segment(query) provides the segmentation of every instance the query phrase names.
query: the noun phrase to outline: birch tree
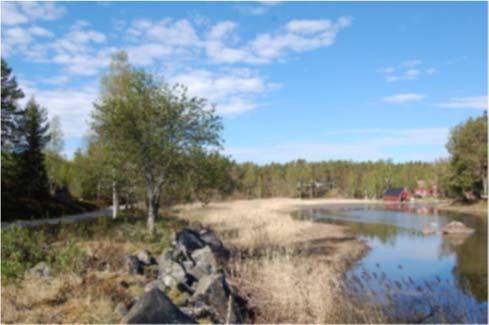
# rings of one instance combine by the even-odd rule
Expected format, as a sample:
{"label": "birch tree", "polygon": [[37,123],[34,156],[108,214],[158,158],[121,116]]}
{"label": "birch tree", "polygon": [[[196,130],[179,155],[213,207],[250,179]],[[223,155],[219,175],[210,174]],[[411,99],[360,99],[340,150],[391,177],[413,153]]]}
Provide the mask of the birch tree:
{"label": "birch tree", "polygon": [[210,150],[220,146],[220,133],[222,126],[220,119],[208,105],[204,99],[188,96],[186,89],[178,85],[171,86],[161,81],[147,72],[130,67],[127,61],[127,55],[119,53],[113,57],[111,66],[123,66],[126,79],[120,86],[116,95],[102,96],[95,106],[92,127],[96,134],[110,144],[111,150],[123,156],[125,160],[134,164],[145,182],[147,207],[148,207],[147,228],[150,233],[154,233],[154,223],[159,209],[162,190],[165,186],[174,185],[172,174],[180,172],[181,165],[188,166],[183,161],[189,157],[194,150]]}

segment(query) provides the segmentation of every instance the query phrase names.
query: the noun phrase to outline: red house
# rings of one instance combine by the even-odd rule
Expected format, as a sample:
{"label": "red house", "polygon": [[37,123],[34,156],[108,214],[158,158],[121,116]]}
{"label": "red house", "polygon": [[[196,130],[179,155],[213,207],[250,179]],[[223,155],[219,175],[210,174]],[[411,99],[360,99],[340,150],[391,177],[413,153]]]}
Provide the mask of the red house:
{"label": "red house", "polygon": [[423,180],[418,180],[417,183],[417,187],[415,190],[414,195],[417,197],[423,198],[428,197],[436,197],[438,196],[438,192],[437,185],[432,180],[429,184]]}
{"label": "red house", "polygon": [[385,191],[383,195],[383,199],[384,201],[395,202],[404,202],[409,201],[410,197],[410,195],[409,191],[405,188],[390,188]]}

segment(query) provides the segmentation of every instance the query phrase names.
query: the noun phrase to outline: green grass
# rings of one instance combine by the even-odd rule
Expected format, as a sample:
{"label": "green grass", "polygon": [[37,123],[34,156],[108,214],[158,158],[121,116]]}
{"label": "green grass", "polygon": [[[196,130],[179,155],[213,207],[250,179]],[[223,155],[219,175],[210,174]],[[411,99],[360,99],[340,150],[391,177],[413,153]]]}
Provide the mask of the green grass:
{"label": "green grass", "polygon": [[155,255],[159,255],[169,244],[172,233],[186,224],[182,221],[169,217],[160,217],[155,222],[155,236],[149,236],[146,230],[146,219],[142,211],[121,213],[121,217],[115,220],[105,217],[101,217],[94,220],[68,224],[54,225],[49,225],[33,228],[21,228],[15,226],[1,231],[1,273],[2,283],[21,278],[25,271],[42,261],[47,262],[55,273],[63,273],[67,272],[82,273],[86,270],[87,257],[82,247],[83,242],[95,241],[106,241],[116,243],[129,243],[143,247]]}

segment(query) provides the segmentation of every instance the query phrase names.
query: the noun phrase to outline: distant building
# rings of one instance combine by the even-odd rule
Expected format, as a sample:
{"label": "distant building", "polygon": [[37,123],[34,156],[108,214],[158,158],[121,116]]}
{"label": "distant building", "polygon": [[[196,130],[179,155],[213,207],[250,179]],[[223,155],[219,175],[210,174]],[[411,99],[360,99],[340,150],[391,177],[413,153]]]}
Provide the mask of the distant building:
{"label": "distant building", "polygon": [[410,197],[410,195],[409,191],[405,188],[390,188],[385,191],[383,195],[383,199],[384,201],[393,202],[402,202],[409,201]]}
{"label": "distant building", "polygon": [[297,188],[299,197],[304,198],[308,197],[311,198],[320,197],[324,197],[326,193],[334,188],[334,181],[325,182],[327,181],[315,181],[305,182],[301,181],[297,183]]}
{"label": "distant building", "polygon": [[426,181],[422,180],[418,180],[417,183],[417,187],[414,192],[415,196],[420,198],[431,197],[436,197],[438,196],[438,192],[437,185],[432,180],[429,185]]}

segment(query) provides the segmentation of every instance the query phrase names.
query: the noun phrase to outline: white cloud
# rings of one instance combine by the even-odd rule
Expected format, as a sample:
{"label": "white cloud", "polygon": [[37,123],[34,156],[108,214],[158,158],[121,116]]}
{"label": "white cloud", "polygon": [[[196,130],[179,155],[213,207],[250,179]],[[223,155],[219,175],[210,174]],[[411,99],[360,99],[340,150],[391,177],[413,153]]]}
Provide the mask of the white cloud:
{"label": "white cloud", "polygon": [[20,24],[28,22],[28,20],[27,16],[22,13],[17,6],[15,2],[9,2],[5,1],[1,3],[2,10],[1,17],[2,25],[6,25],[8,26]]}
{"label": "white cloud", "polygon": [[[52,32],[44,28],[38,26],[24,27],[19,26],[8,28],[2,31],[3,36],[2,45],[2,55],[8,56],[12,54],[21,55],[37,63],[54,63],[63,66],[66,72],[81,75],[94,75],[103,67],[107,66],[109,62],[110,54],[114,49],[110,47],[97,47],[106,42],[106,36],[102,33],[90,28],[89,22],[83,21],[76,21],[63,36],[56,38]],[[43,42],[42,38],[50,38],[49,42]]]}
{"label": "white cloud", "polygon": [[[417,160],[432,161],[446,155],[444,148],[449,132],[449,128],[421,128],[417,129],[372,129],[342,130],[329,135],[327,140],[316,142],[287,142],[264,146],[252,147],[231,147],[225,148],[226,153],[230,155],[239,162],[252,161],[259,163],[284,162],[300,159],[305,159],[310,161],[331,160],[342,159],[359,161],[385,159],[394,156],[400,161]],[[356,137],[347,143],[340,141],[345,135]],[[433,150],[433,146],[441,149],[439,151]],[[332,135],[338,136],[336,140]]]}
{"label": "white cloud", "polygon": [[3,25],[11,26],[35,21],[36,20],[55,20],[61,17],[65,13],[65,9],[57,3],[51,2],[8,2],[4,1],[1,5],[2,9],[2,14],[1,16]]}
{"label": "white cloud", "polygon": [[[167,61],[177,66],[194,65],[195,60],[204,58],[213,63],[234,64],[238,63],[259,64],[269,63],[279,60],[292,53],[299,53],[329,46],[334,43],[337,33],[351,23],[351,18],[341,17],[334,21],[325,19],[317,20],[293,20],[272,33],[262,33],[246,42],[241,42],[236,32],[238,27],[235,21],[221,21],[199,32],[190,21],[185,19],[176,20],[167,18],[156,21],[145,19],[139,19],[131,22],[123,39],[130,42],[122,48],[127,49],[132,63],[143,66],[152,66],[159,63],[167,67]],[[43,42],[40,38],[55,37],[52,32],[38,26],[8,28],[3,31],[4,41],[2,54],[7,56],[13,52],[38,63],[54,63],[63,67],[67,73],[82,75],[94,75],[109,62],[110,54],[118,48],[114,46],[107,46],[108,39],[106,35],[90,27],[87,21],[76,21],[65,34],[48,42]],[[40,7],[28,5],[21,10],[30,10],[29,16],[38,17],[42,11],[52,7]],[[52,19],[57,15],[57,11],[45,14]]]}
{"label": "white cloud", "polygon": [[67,75],[61,75],[57,76],[45,78],[39,81],[41,82],[52,85],[59,85],[67,83],[70,79]]}
{"label": "white cloud", "polygon": [[105,67],[109,64],[110,55],[115,48],[109,47],[98,47],[107,41],[106,35],[91,28],[88,22],[83,21],[77,21],[71,27],[67,33],[49,43],[44,44],[37,49],[36,53],[42,55],[39,61],[61,65],[66,73],[88,76],[97,74],[101,68]]}
{"label": "white cloud", "polygon": [[173,83],[179,83],[185,85],[189,90],[190,94],[207,99],[210,104],[216,104],[217,114],[226,115],[234,115],[255,109],[258,105],[256,104],[257,96],[277,88],[277,84],[268,83],[255,73],[247,69],[229,69],[221,71],[194,70],[172,76],[169,81]]}
{"label": "white cloud", "polygon": [[231,22],[221,22],[215,25],[208,36],[206,44],[206,53],[211,60],[216,63],[245,63],[258,64],[269,63],[276,59],[280,59],[290,53],[298,53],[312,50],[332,45],[335,41],[338,32],[347,27],[351,24],[351,17],[341,17],[335,21],[327,20],[292,20],[283,27],[272,33],[265,33],[259,34],[252,40],[241,46],[235,46],[232,44],[226,44],[226,41],[230,39],[238,24]]}
{"label": "white cloud", "polygon": [[382,99],[384,102],[394,104],[402,104],[410,102],[414,102],[422,100],[425,96],[421,94],[413,93],[399,93],[401,94],[396,94],[391,96],[387,96]]}
{"label": "white cloud", "polygon": [[2,29],[2,56],[8,56],[15,52],[16,52],[30,56],[34,54],[31,47],[34,41],[38,38],[50,38],[54,36],[51,32],[45,29],[38,26],[33,26],[28,28],[19,26]]}
{"label": "white cloud", "polygon": [[402,80],[413,80],[417,79],[421,76],[426,75],[432,75],[438,71],[433,67],[425,68],[422,67],[423,63],[420,59],[410,59],[412,60],[407,60],[400,63],[396,66],[385,67],[377,70],[379,73],[383,74],[386,81],[389,82],[394,82]]}
{"label": "white cloud", "polygon": [[451,108],[458,108],[475,109],[488,110],[488,96],[471,96],[469,97],[463,97],[451,98],[447,101],[435,104],[440,107]]}
{"label": "white cloud", "polygon": [[131,45],[125,47],[129,55],[130,61],[136,65],[147,66],[152,65],[158,61],[164,61],[170,59],[175,62],[180,62],[186,60],[194,59],[203,46],[199,36],[189,20],[184,19],[178,20],[174,20],[170,18],[165,18],[158,21],[154,21],[146,19],[139,19],[132,21],[127,33]]}
{"label": "white cloud", "polygon": [[[88,121],[90,117],[90,113],[93,108],[93,103],[96,99],[98,95],[98,90],[96,87],[89,85],[78,88],[57,88],[48,90],[32,88],[23,83],[22,88],[26,95],[23,101],[27,101],[31,96],[35,96],[36,101],[46,108],[50,118],[56,115],[60,117],[63,133],[66,139],[75,138],[80,138],[86,135],[88,131]],[[27,83],[29,86],[31,83]]]}
{"label": "white cloud", "polygon": [[327,20],[293,20],[286,24],[286,27],[288,31],[307,34],[310,33],[315,33],[323,31],[331,28],[331,21]]}
{"label": "white cloud", "polygon": [[170,46],[192,47],[198,45],[199,39],[195,30],[192,25],[188,20],[184,19],[174,21],[174,20],[167,18],[154,22],[150,20],[138,20],[134,21],[128,31],[128,34],[132,36],[140,39],[159,42],[163,45]]}
{"label": "white cloud", "polygon": [[422,61],[418,59],[410,59],[412,60],[407,60],[400,63],[400,66],[403,67],[410,68],[421,65],[422,63]]}
{"label": "white cloud", "polygon": [[257,1],[253,2],[249,2],[241,5],[235,6],[235,9],[242,14],[247,15],[251,15],[256,16],[265,14],[273,7],[279,4],[281,2],[279,1]]}
{"label": "white cloud", "polygon": [[29,28],[30,33],[35,36],[48,37],[53,37],[54,35],[54,34],[46,29],[43,28],[38,26],[34,26]]}

